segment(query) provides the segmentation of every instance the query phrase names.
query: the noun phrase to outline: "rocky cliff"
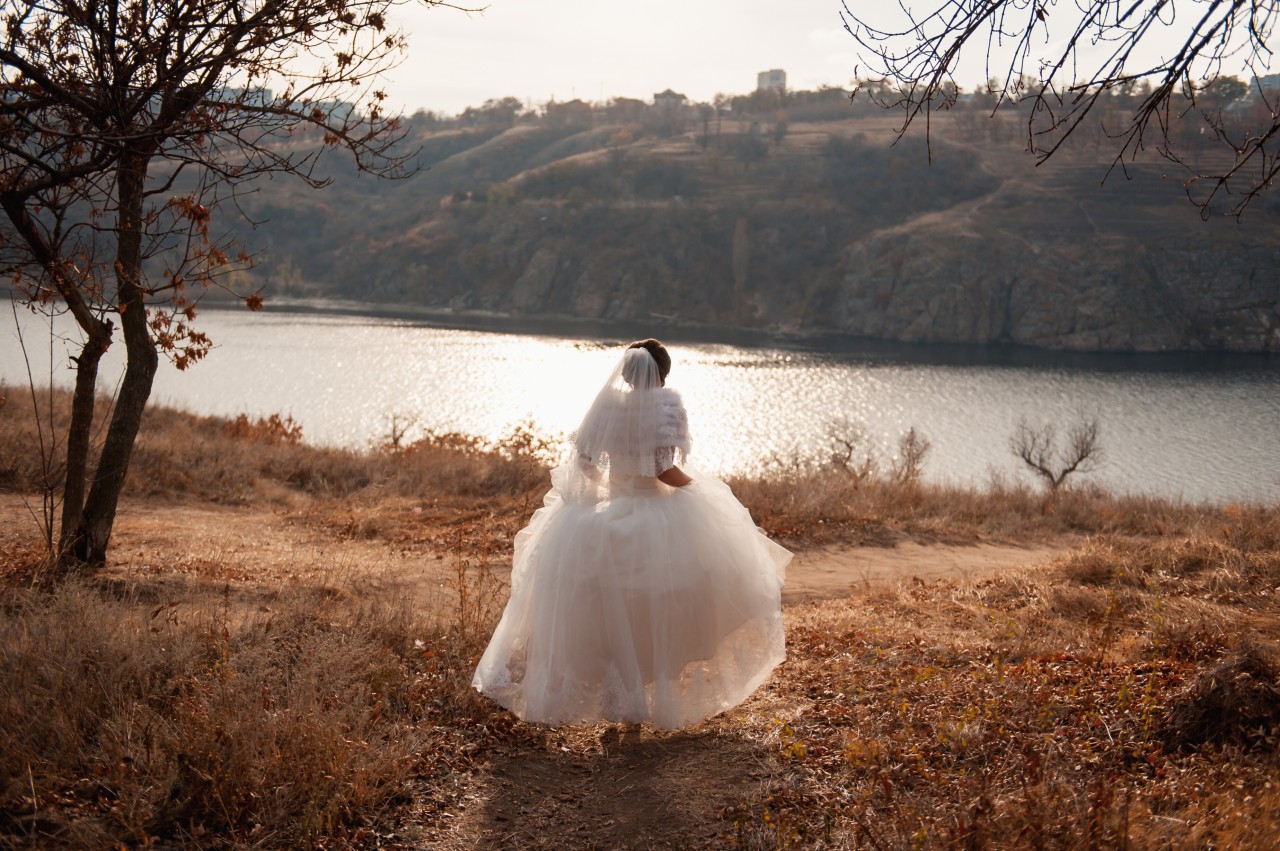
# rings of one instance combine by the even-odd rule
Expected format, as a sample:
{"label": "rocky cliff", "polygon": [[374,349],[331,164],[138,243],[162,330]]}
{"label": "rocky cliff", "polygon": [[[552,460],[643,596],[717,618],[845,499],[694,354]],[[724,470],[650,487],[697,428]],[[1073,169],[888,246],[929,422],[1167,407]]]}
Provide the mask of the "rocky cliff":
{"label": "rocky cliff", "polygon": [[[1145,215],[1143,206],[1091,186],[1058,196],[1007,186],[991,198],[854,240],[847,248],[840,279],[825,289],[819,310],[807,320],[858,335],[915,342],[1003,343],[1089,351],[1140,351],[1193,350],[1280,351],[1280,248],[1268,232],[1270,215],[1248,225]],[[1124,186],[1111,189],[1114,194],[1133,189]]]}

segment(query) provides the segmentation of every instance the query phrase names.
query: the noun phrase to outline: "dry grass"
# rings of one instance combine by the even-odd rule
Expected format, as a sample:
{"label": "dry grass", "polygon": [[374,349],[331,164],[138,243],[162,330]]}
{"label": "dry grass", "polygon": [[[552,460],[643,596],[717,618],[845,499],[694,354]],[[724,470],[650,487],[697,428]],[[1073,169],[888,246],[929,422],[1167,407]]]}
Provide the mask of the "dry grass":
{"label": "dry grass", "polygon": [[166,842],[208,847],[373,847],[404,803],[468,766],[494,709],[471,693],[468,680],[484,634],[455,620],[434,622],[409,600],[357,585],[320,587],[281,586],[249,606],[228,587],[223,598],[197,586],[127,586],[101,581],[65,583],[52,593],[11,589],[3,595],[0,634],[0,847],[86,848]]}
{"label": "dry grass", "polygon": [[830,543],[890,544],[907,539],[923,542],[972,543],[984,540],[1003,540],[1024,543],[1068,536],[1103,534],[1151,536],[1174,534],[1196,524],[1217,509],[1148,497],[1117,497],[1089,487],[1064,488],[1050,501],[1042,490],[995,480],[984,488],[896,480],[890,476],[859,476],[837,466],[777,472],[766,477],[731,479],[731,486],[759,523],[772,535],[799,547]]}
{"label": "dry grass", "polygon": [[[789,608],[789,661],[747,708],[678,737],[610,747],[591,770],[615,771],[618,788],[653,780],[629,773],[633,764],[662,769],[678,750],[751,754],[757,785],[735,791],[690,779],[688,793],[726,795],[696,810],[715,824],[680,825],[705,848],[1265,848],[1280,829],[1280,507],[1199,507],[1071,489],[1047,504],[1039,492],[995,484],[986,491],[936,487],[831,468],[732,482],[760,524],[791,543],[1078,539],[1071,554],[1047,568],[976,581],[868,587],[851,598]],[[152,842],[199,847],[388,847],[435,844],[496,765],[535,766],[551,789],[578,790],[591,784],[570,752],[603,747],[603,735],[559,733],[520,724],[471,693],[468,681],[501,599],[490,566],[509,557],[510,541],[545,487],[545,464],[528,434],[496,447],[455,435],[436,435],[412,446],[357,454],[309,447],[290,436],[288,421],[225,421],[150,411],[129,488],[134,495],[238,503],[289,513],[331,536],[380,539],[452,557],[456,603],[436,619],[401,593],[369,581],[257,588],[201,579],[69,582],[45,593],[10,583],[0,601],[0,847],[99,847]],[[31,491],[41,472],[29,462],[32,436],[10,404],[0,410],[0,488]],[[549,847],[608,847],[609,838],[567,804],[536,826]],[[525,811],[491,802],[483,810],[502,822],[473,821],[448,847],[470,847],[502,830],[514,836]],[[0,529],[0,573],[15,576],[40,555],[31,540]]]}
{"label": "dry grass", "polygon": [[1096,539],[1050,568],[963,585],[947,582],[875,589],[845,605],[810,605],[795,611],[789,633],[790,671],[770,686],[782,703],[798,707],[790,718],[754,719],[760,736],[772,736],[781,759],[804,772],[809,781],[785,794],[742,804],[754,848],[1268,848],[1280,828],[1280,604],[1280,510],[1230,511],[1190,536],[1134,544],[1112,537]]}

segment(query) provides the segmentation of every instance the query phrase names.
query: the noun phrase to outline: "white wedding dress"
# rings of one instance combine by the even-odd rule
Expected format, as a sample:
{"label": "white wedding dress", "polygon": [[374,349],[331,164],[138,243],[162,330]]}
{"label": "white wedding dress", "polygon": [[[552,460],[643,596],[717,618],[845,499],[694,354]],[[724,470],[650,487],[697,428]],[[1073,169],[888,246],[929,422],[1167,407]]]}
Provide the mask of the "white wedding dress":
{"label": "white wedding dress", "polygon": [[[616,412],[641,393],[618,379],[627,401],[606,386],[592,412],[605,411],[605,427],[588,414],[574,441],[576,458],[552,471],[552,488],[526,528],[516,535],[510,600],[472,679],[474,687],[525,720],[547,723],[648,722],[660,728],[677,729],[737,705],[750,695],[785,657],[780,592],[784,569],[792,554],[767,538],[722,481],[686,468],[694,481],[683,487],[671,487],[654,478],[689,451],[684,411],[677,394],[663,386],[645,387],[642,411],[633,405],[621,419]],[[637,465],[630,453],[638,447],[644,463]]]}

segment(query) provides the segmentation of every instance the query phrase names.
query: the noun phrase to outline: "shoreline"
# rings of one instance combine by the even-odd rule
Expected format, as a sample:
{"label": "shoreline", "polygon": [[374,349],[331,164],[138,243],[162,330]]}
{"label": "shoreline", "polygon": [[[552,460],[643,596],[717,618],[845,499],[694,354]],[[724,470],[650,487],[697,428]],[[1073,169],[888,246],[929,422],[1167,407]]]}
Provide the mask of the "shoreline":
{"label": "shoreline", "polygon": [[[987,366],[1005,368],[1052,368],[1105,372],[1280,372],[1280,353],[1220,350],[1175,350],[1156,352],[1121,350],[1077,350],[1046,348],[1013,343],[914,342],[814,329],[720,325],[682,321],[678,317],[655,315],[646,321],[581,317],[565,314],[514,314],[500,311],[456,310],[407,304],[400,305],[324,298],[274,297],[265,302],[264,313],[359,317],[397,321],[433,328],[618,342],[657,336],[667,341],[688,344],[730,345],[745,348],[796,351],[864,361],[949,366]],[[228,312],[247,311],[240,300],[220,298],[212,294],[199,301],[198,308]],[[0,284],[0,294],[12,299],[16,292],[9,286]]]}
{"label": "shoreline", "polygon": [[[1058,368],[1110,372],[1234,372],[1243,371],[1280,372],[1280,356],[1266,352],[1240,352],[1220,350],[1148,352],[1099,350],[1089,351],[1043,348],[1010,343],[913,342],[860,336],[834,331],[744,327],[680,321],[677,317],[656,316],[648,321],[591,318],[560,314],[519,315],[496,311],[459,311],[414,305],[394,305],[334,299],[276,297],[266,302],[265,313],[363,317],[398,321],[435,328],[548,337],[579,337],[621,342],[653,336],[677,343],[727,345],[757,349],[772,348],[836,356],[840,358],[933,365]],[[205,299],[205,308],[231,312],[241,308],[239,301]]]}

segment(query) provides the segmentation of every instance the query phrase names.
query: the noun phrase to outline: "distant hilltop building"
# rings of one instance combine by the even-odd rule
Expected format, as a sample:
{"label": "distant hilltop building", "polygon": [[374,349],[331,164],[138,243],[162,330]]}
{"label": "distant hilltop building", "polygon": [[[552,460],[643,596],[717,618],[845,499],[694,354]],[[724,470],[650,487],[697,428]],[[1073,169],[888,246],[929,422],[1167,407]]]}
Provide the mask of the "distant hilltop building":
{"label": "distant hilltop building", "polygon": [[1280,74],[1272,74],[1254,78],[1254,91],[1273,91],[1280,90]]}
{"label": "distant hilltop building", "polygon": [[681,107],[687,99],[685,95],[675,92],[670,89],[654,94],[654,106],[661,109],[677,109]]}
{"label": "distant hilltop building", "polygon": [[772,69],[758,73],[757,82],[757,91],[786,91],[786,74],[784,70],[780,69]]}
{"label": "distant hilltop building", "polygon": [[590,127],[592,123],[593,111],[591,106],[579,99],[563,103],[549,102],[545,107],[544,114],[549,125],[559,127]]}

